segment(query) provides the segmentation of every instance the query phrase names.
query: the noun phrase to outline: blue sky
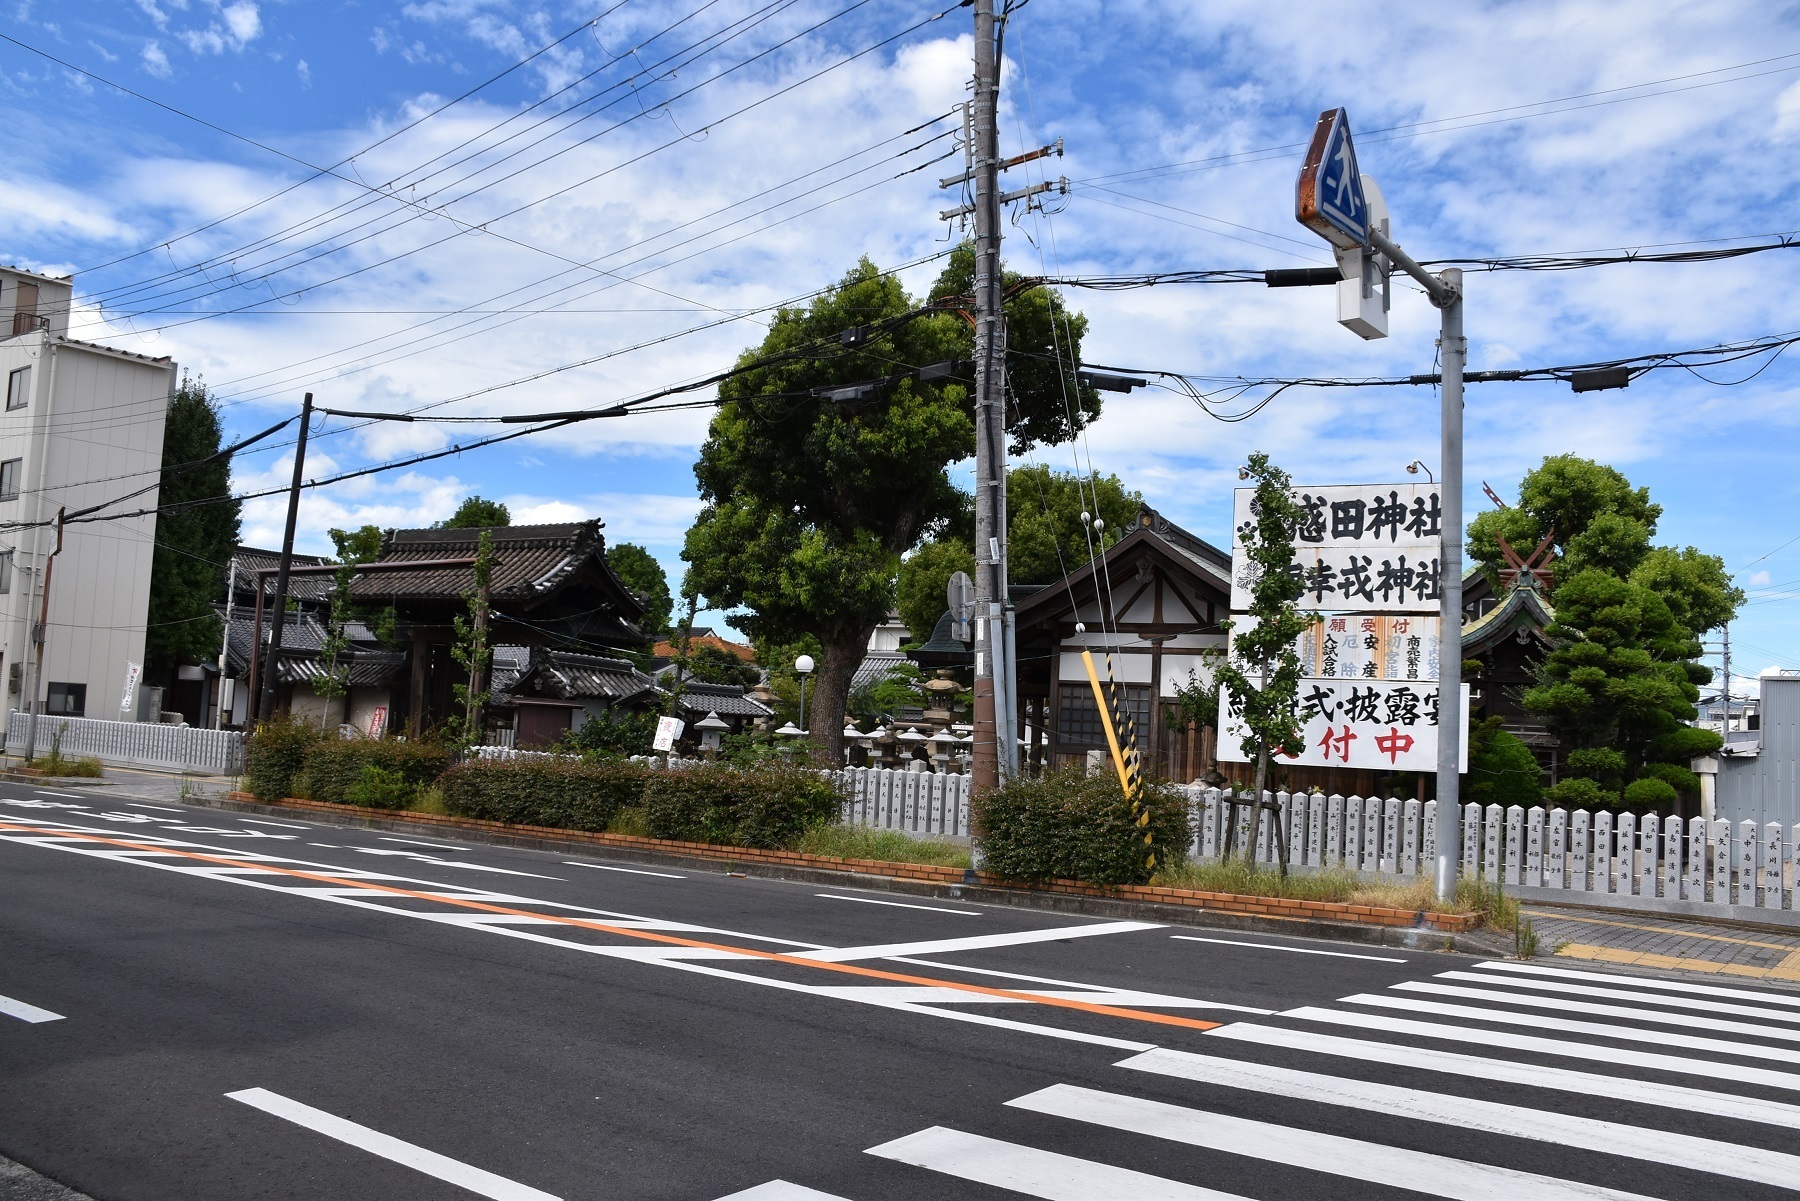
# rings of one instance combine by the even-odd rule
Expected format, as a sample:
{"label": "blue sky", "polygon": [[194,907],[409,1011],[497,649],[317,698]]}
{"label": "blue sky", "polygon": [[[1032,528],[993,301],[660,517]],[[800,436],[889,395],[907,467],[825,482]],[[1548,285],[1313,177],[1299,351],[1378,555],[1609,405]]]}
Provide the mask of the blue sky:
{"label": "blue sky", "polygon": [[[581,408],[707,375],[761,338],[763,307],[829,283],[862,255],[891,266],[945,249],[943,162],[969,71],[968,11],[856,0],[609,0],[605,3],[90,0],[80,5],[9,4],[1,32],[228,131],[231,137],[0,42],[8,120],[0,130],[0,261],[78,275],[80,336],[175,358],[217,390],[233,433],[249,433],[292,411],[305,390],[334,407],[478,414]],[[1795,229],[1795,151],[1800,148],[1800,10],[1733,0],[1476,4],[1038,3],[1019,11],[1006,39],[1003,150],[1065,138],[1072,194],[1008,227],[1008,262],[1020,270],[1087,274],[1327,264],[1325,249],[1291,219],[1298,150],[1323,107],[1349,107],[1364,169],[1382,183],[1399,241],[1418,257],[1584,251],[1753,237]],[[1488,384],[1469,389],[1466,511],[1487,508],[1482,481],[1510,499],[1522,472],[1547,454],[1573,452],[1613,463],[1666,507],[1659,539],[1720,554],[1753,596],[1732,631],[1738,671],[1800,666],[1800,484],[1796,358],[1736,388],[1660,371],[1621,391],[1574,396],[1564,384]],[[1238,463],[1261,448],[1308,484],[1401,479],[1408,460],[1437,464],[1436,397],[1427,389],[1287,393],[1247,422],[1222,424],[1170,391],[1114,398],[1082,447],[1043,448],[1040,460],[1116,473],[1180,523],[1224,543]],[[680,540],[696,509],[691,466],[707,414],[690,411],[591,424],[308,494],[302,543],[323,551],[329,525],[417,525],[445,516],[469,491],[506,500],[523,521],[605,517],[610,537],[646,542],[678,578]],[[1794,250],[1704,265],[1471,275],[1467,316],[1473,369],[1574,363],[1795,331]],[[1415,289],[1397,292],[1391,338],[1366,344],[1335,325],[1328,291],[1165,287],[1073,296],[1089,317],[1088,360],[1213,375],[1374,375],[1431,371],[1437,314]],[[471,428],[329,422],[311,457],[311,475],[441,447]],[[286,481],[290,450],[244,455],[237,481],[246,490]],[[278,541],[279,501],[247,506],[246,538]],[[904,273],[922,292],[935,267]]]}

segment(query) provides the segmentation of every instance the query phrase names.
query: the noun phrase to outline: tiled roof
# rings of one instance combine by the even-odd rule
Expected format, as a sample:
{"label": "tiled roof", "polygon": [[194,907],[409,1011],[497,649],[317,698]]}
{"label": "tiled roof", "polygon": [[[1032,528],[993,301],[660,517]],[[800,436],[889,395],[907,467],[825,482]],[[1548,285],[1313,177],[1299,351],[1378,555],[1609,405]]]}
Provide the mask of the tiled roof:
{"label": "tiled roof", "polygon": [[[490,593],[495,604],[531,599],[552,590],[580,567],[596,559],[604,570],[604,542],[599,533],[599,520],[578,523],[491,528],[496,561],[490,583]],[[351,585],[351,593],[359,599],[409,599],[458,598],[475,589],[473,565],[373,572],[359,576]],[[476,557],[482,529],[422,529],[388,531],[379,561],[389,563]],[[629,596],[628,590],[619,585],[620,596]]]}
{"label": "tiled roof", "polygon": [[[510,697],[541,695],[562,699],[595,698],[617,704],[629,702],[654,693],[655,684],[629,661],[567,652],[537,651],[522,670],[515,670],[504,689]],[[496,669],[496,684],[500,675]]]}
{"label": "tiled roof", "polygon": [[[280,551],[241,546],[236,548],[233,556],[236,566],[236,590],[240,597],[253,602],[258,571],[279,567]],[[305,601],[329,599],[336,582],[331,574],[290,576],[288,596]],[[320,566],[331,562],[323,556],[294,554],[291,561],[293,566]],[[264,577],[263,587],[266,604],[273,599],[276,576]]]}
{"label": "tiled roof", "polygon": [[871,652],[867,654],[852,676],[849,687],[852,692],[878,682],[887,676],[889,669],[900,664],[910,664],[908,657],[899,651],[891,652]]}
{"label": "tiled roof", "polygon": [[[754,648],[722,638],[710,632],[703,633],[696,631],[689,639],[689,654],[703,646],[708,646],[728,652],[745,662],[752,662],[755,657]],[[651,652],[656,658],[672,658],[678,649],[674,640],[665,638],[656,642]]]}
{"label": "tiled roof", "polygon": [[764,717],[773,715],[773,709],[748,695],[742,686],[688,682],[683,689],[680,706],[684,712],[698,718],[709,712],[717,712],[722,718],[735,717]]}
{"label": "tiled roof", "polygon": [[[377,687],[392,682],[404,667],[406,656],[401,652],[350,651],[346,661],[340,662],[340,668],[347,672],[347,684],[353,687]],[[328,664],[316,655],[290,657],[284,650],[277,677],[284,683],[316,682],[326,677]]]}

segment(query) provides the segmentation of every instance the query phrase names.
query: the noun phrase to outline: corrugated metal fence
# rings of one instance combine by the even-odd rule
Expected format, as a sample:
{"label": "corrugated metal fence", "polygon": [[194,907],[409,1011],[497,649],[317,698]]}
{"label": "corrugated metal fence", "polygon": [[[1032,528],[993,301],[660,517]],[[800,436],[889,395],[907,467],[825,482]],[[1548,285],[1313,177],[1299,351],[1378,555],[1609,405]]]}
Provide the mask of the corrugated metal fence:
{"label": "corrugated metal fence", "polygon": [[[243,771],[243,738],[240,733],[145,722],[127,722],[40,715],[37,724],[35,752],[47,753],[60,733],[60,751],[67,757],[97,757],[105,763],[234,775]],[[9,754],[24,754],[30,717],[26,712],[10,711],[6,744]]]}

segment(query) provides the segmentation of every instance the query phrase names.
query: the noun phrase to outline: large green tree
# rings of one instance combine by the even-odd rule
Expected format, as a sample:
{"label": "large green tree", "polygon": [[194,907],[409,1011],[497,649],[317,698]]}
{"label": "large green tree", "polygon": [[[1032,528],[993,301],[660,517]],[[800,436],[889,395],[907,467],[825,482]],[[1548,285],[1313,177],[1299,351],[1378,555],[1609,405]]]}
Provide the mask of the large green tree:
{"label": "large green tree", "polygon": [[[1116,475],[1088,476],[1053,470],[1043,464],[1027,464],[1008,471],[1008,570],[1011,583],[1050,585],[1089,560],[1090,547],[1096,553],[1128,531],[1142,508],[1142,495],[1126,489]],[[897,606],[915,640],[925,642],[945,609],[948,579],[958,570],[973,574],[972,522],[957,521],[909,555],[900,568]],[[1103,529],[1095,532],[1090,522],[1097,515],[1104,523]],[[1089,513],[1089,524],[1084,531],[1081,514]]]}
{"label": "large green tree", "polygon": [[454,529],[505,527],[511,524],[510,512],[504,503],[483,498],[478,495],[471,495],[463,500],[456,511],[449,519],[434,524],[433,528]]}
{"label": "large green tree", "polygon": [[[820,647],[807,724],[817,745],[833,758],[840,757],[847,691],[872,631],[893,604],[899,559],[928,531],[956,520],[963,504],[945,469],[974,453],[973,396],[964,378],[917,379],[915,368],[968,356],[967,322],[944,306],[921,306],[865,259],[805,309],[781,309],[762,344],[739,359],[739,372],[720,386],[721,403],[695,469],[704,506],[682,551],[694,585],[713,608],[747,608],[737,623],[761,645],[816,638]],[[1070,438],[1091,416],[1070,373],[1051,371],[1054,390],[1015,377],[1009,409],[1015,442]],[[1044,301],[1069,364],[1076,361],[1080,320]],[[1040,331],[1014,330],[1013,350],[1048,353],[1049,318]],[[827,390],[880,380],[871,394],[834,398]],[[933,296],[959,296],[954,261]]]}
{"label": "large green tree", "polygon": [[620,580],[645,603],[646,612],[641,625],[647,633],[660,636],[668,632],[673,603],[665,570],[645,547],[631,542],[618,542],[608,546],[606,553],[607,565]]}
{"label": "large green tree", "polygon": [[[149,596],[145,656],[148,664],[165,667],[209,661],[217,657],[223,628],[212,606],[222,592],[227,569],[240,535],[241,502],[233,500],[161,513],[157,519]],[[217,409],[201,381],[184,378],[168,404],[164,429],[159,504],[166,507],[230,495],[231,455],[220,455],[222,431]]]}
{"label": "large green tree", "polygon": [[1695,549],[1653,545],[1662,508],[1616,469],[1574,455],[1549,456],[1522,479],[1517,506],[1482,513],[1469,527],[1470,554],[1496,582],[1503,564],[1501,538],[1523,556],[1548,534],[1555,551],[1553,648],[1520,703],[1557,733],[1565,748],[1566,776],[1549,795],[1563,805],[1625,804],[1639,809],[1672,804],[1678,795],[1697,793],[1698,783],[1686,763],[1717,748],[1718,735],[1694,727],[1699,687],[1711,681],[1711,670],[1699,663],[1701,635],[1731,620],[1744,597],[1727,574],[1722,559]]}

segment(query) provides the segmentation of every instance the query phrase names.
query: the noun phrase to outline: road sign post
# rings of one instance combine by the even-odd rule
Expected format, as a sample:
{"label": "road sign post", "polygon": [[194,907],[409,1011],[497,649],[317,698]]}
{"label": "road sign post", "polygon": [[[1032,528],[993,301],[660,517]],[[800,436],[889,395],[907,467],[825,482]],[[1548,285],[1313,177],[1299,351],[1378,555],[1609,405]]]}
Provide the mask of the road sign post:
{"label": "road sign post", "polygon": [[[1441,314],[1441,519],[1439,613],[1443,645],[1440,652],[1440,730],[1461,731],[1464,719],[1461,682],[1460,635],[1462,608],[1463,379],[1468,349],[1464,332],[1462,272],[1454,268],[1432,275],[1392,241],[1384,212],[1377,222],[1357,163],[1346,110],[1339,108],[1322,112],[1296,184],[1296,215],[1299,222],[1331,244],[1343,268],[1346,252],[1360,256],[1365,280],[1372,265],[1385,277],[1395,267],[1419,282]],[[1436,759],[1436,840],[1435,889],[1439,899],[1452,900],[1456,889],[1460,846],[1460,738],[1439,738]],[[1347,321],[1343,322],[1364,338],[1385,335],[1385,304],[1378,334]],[[1362,321],[1369,315],[1359,308],[1357,320]]]}

